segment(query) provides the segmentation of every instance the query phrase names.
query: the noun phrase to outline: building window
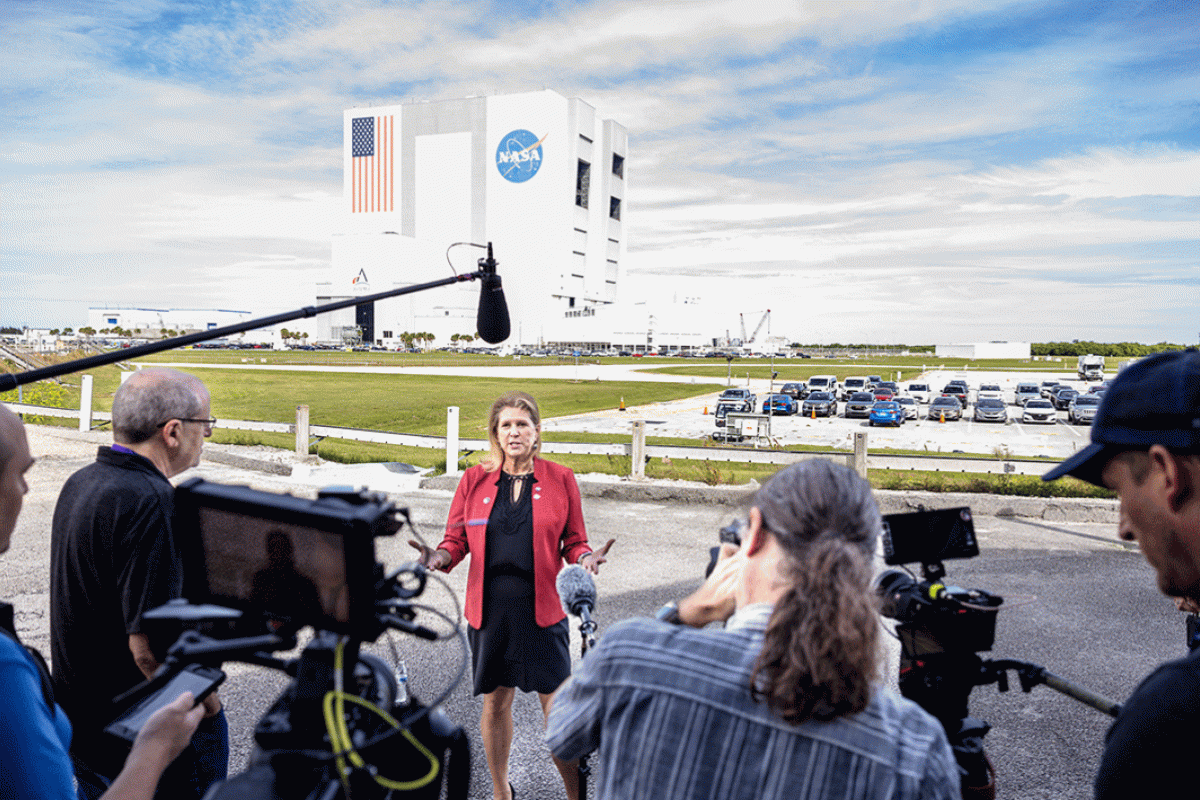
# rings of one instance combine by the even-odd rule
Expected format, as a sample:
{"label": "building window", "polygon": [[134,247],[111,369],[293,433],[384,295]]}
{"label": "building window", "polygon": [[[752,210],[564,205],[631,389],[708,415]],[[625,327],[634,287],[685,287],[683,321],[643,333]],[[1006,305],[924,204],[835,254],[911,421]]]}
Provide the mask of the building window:
{"label": "building window", "polygon": [[575,306],[575,298],[573,297],[569,297],[568,300],[568,307],[570,308],[574,308]]}
{"label": "building window", "polygon": [[623,171],[624,157],[613,152],[612,159],[612,172],[615,176],[623,178]]}
{"label": "building window", "polygon": [[616,197],[610,197],[610,210],[609,214],[610,218],[620,221],[621,217],[621,199]]}
{"label": "building window", "polygon": [[590,182],[590,163],[580,159],[577,165],[576,196],[576,205],[583,208],[587,208]]}
{"label": "building window", "polygon": [[383,338],[388,339],[393,338],[393,331],[383,330],[382,333]]}

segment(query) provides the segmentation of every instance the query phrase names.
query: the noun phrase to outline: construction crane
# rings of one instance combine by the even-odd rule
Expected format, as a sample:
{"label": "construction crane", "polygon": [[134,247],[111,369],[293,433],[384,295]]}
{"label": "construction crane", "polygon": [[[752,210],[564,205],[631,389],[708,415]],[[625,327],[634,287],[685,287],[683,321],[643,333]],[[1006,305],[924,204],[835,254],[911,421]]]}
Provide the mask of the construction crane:
{"label": "construction crane", "polygon": [[758,335],[766,324],[769,336],[769,327],[770,309],[766,309],[753,332],[748,338],[746,333],[745,314],[739,314],[741,324],[742,342],[742,349],[746,351],[752,351],[754,343],[758,340]]}

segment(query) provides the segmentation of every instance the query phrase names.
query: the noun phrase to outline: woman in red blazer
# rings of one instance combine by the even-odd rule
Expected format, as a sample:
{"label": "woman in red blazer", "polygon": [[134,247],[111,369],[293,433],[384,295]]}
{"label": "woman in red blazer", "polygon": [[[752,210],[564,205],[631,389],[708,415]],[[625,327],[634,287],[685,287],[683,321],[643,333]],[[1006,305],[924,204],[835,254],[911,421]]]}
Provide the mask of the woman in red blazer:
{"label": "woman in red blazer", "polygon": [[[422,560],[428,567],[449,571],[471,552],[465,606],[474,667],[474,694],[484,695],[481,732],[496,800],[510,800],[514,791],[508,779],[508,760],[513,732],[511,708],[516,689],[538,692],[545,715],[552,694],[570,674],[569,629],[555,586],[556,577],[564,563],[579,564],[595,573],[613,542],[594,552],[588,545],[577,484],[572,470],[537,457],[540,447],[540,413],[535,399],[524,392],[509,392],[494,401],[489,417],[490,457],[482,464],[468,469],[460,480],[449,514],[444,539],[434,551],[413,542],[422,552]],[[574,763],[555,760],[570,800],[578,798],[578,773]]]}

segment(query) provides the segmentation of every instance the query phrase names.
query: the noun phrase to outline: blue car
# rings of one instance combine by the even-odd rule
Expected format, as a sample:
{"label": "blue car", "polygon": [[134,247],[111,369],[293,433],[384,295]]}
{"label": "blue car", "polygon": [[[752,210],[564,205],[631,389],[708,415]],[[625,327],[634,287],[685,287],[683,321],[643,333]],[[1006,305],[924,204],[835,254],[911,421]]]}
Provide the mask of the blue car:
{"label": "blue car", "polygon": [[797,403],[795,399],[786,394],[777,393],[769,395],[762,405],[762,413],[772,415],[793,415],[797,413]]}
{"label": "blue car", "polygon": [[893,401],[880,401],[873,404],[868,418],[869,426],[882,425],[892,425],[899,426],[904,423],[905,415],[903,408],[897,403]]}

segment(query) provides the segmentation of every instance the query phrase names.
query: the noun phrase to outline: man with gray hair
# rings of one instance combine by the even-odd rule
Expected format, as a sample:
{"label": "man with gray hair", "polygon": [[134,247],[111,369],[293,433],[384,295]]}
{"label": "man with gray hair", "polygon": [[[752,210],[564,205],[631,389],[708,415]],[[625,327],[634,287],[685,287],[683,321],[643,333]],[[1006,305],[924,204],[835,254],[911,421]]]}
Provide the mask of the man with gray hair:
{"label": "man with gray hair", "polygon": [[[172,531],[174,489],[169,479],[198,464],[203,443],[212,431],[209,393],[197,378],[172,370],[147,368],[132,375],[115,393],[112,408],[114,445],[100,448],[95,462],[73,474],[63,486],[53,517],[51,545],[51,646],[55,694],[74,726],[72,748],[81,799],[99,797],[119,772],[128,750],[102,731],[115,715],[112,699],[154,674],[171,642],[152,641],[142,626],[143,613],[181,595],[182,576],[180,552]],[[215,693],[206,700],[206,717],[189,746],[161,779],[158,796],[174,798],[201,797],[213,781],[225,777],[228,758],[227,724]]]}

